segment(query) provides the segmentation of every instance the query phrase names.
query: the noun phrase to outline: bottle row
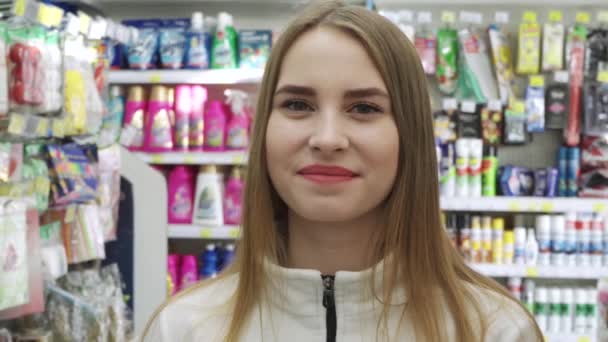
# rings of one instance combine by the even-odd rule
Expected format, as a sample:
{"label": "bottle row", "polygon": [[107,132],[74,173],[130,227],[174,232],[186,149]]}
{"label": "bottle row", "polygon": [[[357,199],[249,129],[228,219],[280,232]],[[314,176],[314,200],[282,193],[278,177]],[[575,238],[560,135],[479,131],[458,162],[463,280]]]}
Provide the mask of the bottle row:
{"label": "bottle row", "polygon": [[522,278],[509,278],[508,287],[513,296],[522,302],[534,316],[539,327],[543,332],[554,333],[573,333],[594,335],[597,330],[599,317],[597,307],[599,301],[597,288],[546,287],[537,286],[533,280],[527,279],[522,283]]}
{"label": "bottle row", "polygon": [[249,134],[252,112],[249,103],[249,95],[243,91],[228,89],[224,92],[226,100],[208,100],[208,89],[199,85],[179,85],[174,88],[160,85],[155,85],[148,89],[141,86],[129,86],[126,102],[124,96],[124,89],[118,86],[111,87],[110,109],[122,118],[124,113],[123,128],[120,140],[122,145],[136,151],[157,152],[176,150],[193,150],[222,151],[226,149],[235,150],[246,150],[249,144]]}
{"label": "bottle row", "polygon": [[201,280],[215,277],[233,261],[235,254],[235,244],[229,244],[223,245],[208,244],[198,259],[196,255],[190,255],[170,254],[168,257],[168,272],[169,292],[172,295],[192,285]]}
{"label": "bottle row", "polygon": [[211,226],[232,225],[237,225],[241,224],[242,208],[242,200],[244,185],[243,170],[239,167],[233,167],[225,185],[224,183],[224,174],[217,165],[206,165],[199,168],[198,175],[195,176],[195,168],[181,165],[170,169],[156,168],[168,177],[168,220],[170,224],[194,224]]}
{"label": "bottle row", "polygon": [[566,215],[549,215],[527,216],[516,215],[512,221],[512,229],[506,230],[505,225],[506,219],[502,217],[479,216],[448,214],[446,223],[447,231],[453,243],[457,247],[468,262],[475,263],[487,263],[513,265],[548,266],[568,266],[597,267],[608,266],[608,233],[605,228],[605,220],[603,216],[586,213],[570,213]]}

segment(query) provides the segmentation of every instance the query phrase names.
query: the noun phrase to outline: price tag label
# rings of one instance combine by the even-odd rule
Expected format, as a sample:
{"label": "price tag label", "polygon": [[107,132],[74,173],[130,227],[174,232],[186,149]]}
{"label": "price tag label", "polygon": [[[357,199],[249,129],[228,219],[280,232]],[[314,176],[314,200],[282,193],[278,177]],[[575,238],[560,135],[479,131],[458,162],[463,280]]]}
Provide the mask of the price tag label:
{"label": "price tag label", "polygon": [[49,120],[44,118],[41,118],[38,122],[38,124],[36,130],[36,135],[39,137],[46,137],[48,136]]}
{"label": "price tag label", "polygon": [[161,75],[159,74],[152,74],[150,77],[150,83],[156,84],[161,83]]}
{"label": "price tag label", "polygon": [[513,101],[511,104],[511,110],[512,110],[517,113],[525,113],[525,102],[521,101]]}
{"label": "price tag label", "polygon": [[69,223],[74,221],[75,220],[76,206],[72,205],[73,206],[68,206],[66,209],[64,220],[65,223]]}
{"label": "price tag label", "polygon": [[531,23],[535,23],[537,20],[537,13],[534,11],[525,11],[522,16],[523,21],[526,22]]}
{"label": "price tag label", "polygon": [[521,211],[521,205],[519,201],[511,201],[508,203],[508,207],[509,211],[512,211],[517,212]]}
{"label": "price tag label", "polygon": [[164,159],[162,155],[160,154],[152,154],[151,157],[152,164],[162,164]]}
{"label": "price tag label", "polygon": [[554,78],[555,82],[562,83],[568,83],[569,77],[569,75],[567,71],[556,71],[554,74]]}
{"label": "price tag label", "polygon": [[590,21],[590,14],[591,13],[582,11],[576,13],[576,22],[580,24],[588,24]]}
{"label": "price tag label", "polygon": [[239,238],[240,234],[240,228],[236,227],[230,227],[228,233],[229,238],[234,239],[235,239]]}
{"label": "price tag label", "polygon": [[533,87],[544,87],[544,77],[541,75],[533,75],[535,76],[530,76],[529,81],[530,85]]}
{"label": "price tag label", "polygon": [[492,100],[488,101],[488,109],[494,111],[501,111],[502,109],[502,102],[499,100]]}
{"label": "price tag label", "polygon": [[245,161],[245,155],[243,154],[237,154],[233,156],[232,161],[233,164],[243,164]]}
{"label": "price tag label", "polygon": [[549,21],[554,22],[561,22],[563,18],[563,16],[562,11],[553,10],[549,12]]}
{"label": "price tag label", "polygon": [[455,13],[452,11],[443,11],[441,14],[441,21],[444,23],[454,23],[455,21]]}
{"label": "price tag label", "polygon": [[535,202],[529,202],[527,206],[528,211],[535,212],[539,210],[540,208],[540,207],[539,203]]}
{"label": "price tag label", "polygon": [[8,131],[11,134],[17,135],[21,135],[23,132],[25,128],[25,124],[26,124],[24,116],[20,115],[11,115],[9,124]]}
{"label": "price tag label", "polygon": [[184,157],[184,163],[187,164],[196,164],[196,159],[194,155],[190,154],[186,154]]}
{"label": "price tag label", "polygon": [[551,202],[543,202],[540,207],[542,212],[549,213],[554,211],[554,204]]}
{"label": "price tag label", "polygon": [[499,11],[495,13],[495,21],[500,24],[505,24],[509,23],[509,12],[501,11]]}
{"label": "price tag label", "polygon": [[21,17],[25,15],[26,5],[26,0],[17,0],[14,2],[13,9],[13,13],[17,16]]}
{"label": "price tag label", "polygon": [[443,110],[454,110],[458,108],[458,101],[454,98],[444,98],[442,102]]}
{"label": "price tag label", "polygon": [[476,111],[476,102],[472,101],[463,101],[461,104],[461,110],[464,112],[471,113],[475,113]]}
{"label": "price tag label", "polygon": [[603,83],[608,83],[608,71],[604,70],[599,72],[598,71],[597,80],[598,82]]}
{"label": "price tag label", "polygon": [[200,229],[200,237],[204,239],[207,239],[212,238],[213,234],[213,232],[211,228],[205,227]]}
{"label": "price tag label", "polygon": [[577,341],[578,342],[591,342],[591,339],[587,336],[580,336]]}
{"label": "price tag label", "polygon": [[526,267],[525,272],[526,277],[533,278],[538,277],[538,271],[537,267],[529,266],[531,267]]}
{"label": "price tag label", "polygon": [[593,211],[596,213],[602,213],[606,211],[606,204],[604,203],[595,203],[593,206]]}

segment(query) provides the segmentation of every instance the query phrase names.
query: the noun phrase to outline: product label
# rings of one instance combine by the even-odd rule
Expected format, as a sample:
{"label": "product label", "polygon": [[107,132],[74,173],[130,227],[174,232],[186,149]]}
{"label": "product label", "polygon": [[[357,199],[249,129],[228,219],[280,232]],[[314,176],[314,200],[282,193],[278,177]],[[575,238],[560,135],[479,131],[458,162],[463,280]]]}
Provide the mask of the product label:
{"label": "product label", "polygon": [[204,69],[208,68],[208,57],[207,50],[205,44],[205,39],[204,35],[200,34],[192,34],[189,38],[189,46],[187,58],[188,67],[193,68],[197,68]]}
{"label": "product label", "polygon": [[213,220],[217,218],[218,212],[218,208],[216,204],[217,199],[217,195],[212,187],[204,187],[198,196],[198,202],[197,213],[196,218],[202,220],[209,219]]}
{"label": "product label", "polygon": [[239,201],[236,199],[229,197],[227,197],[225,203],[226,206],[225,211],[225,218],[227,222],[241,222],[242,208]]}
{"label": "product label", "polygon": [[177,189],[174,195],[174,199],[172,207],[170,209],[174,216],[183,219],[189,218],[191,216],[192,208],[192,200],[189,196],[189,190],[187,186],[182,186]]}
{"label": "product label", "polygon": [[548,305],[547,305],[544,303],[535,303],[534,306],[534,314],[537,315],[544,315],[548,314]]}
{"label": "product label", "polygon": [[215,120],[208,123],[206,127],[208,129],[205,131],[206,135],[206,141],[205,145],[211,147],[217,147],[215,148],[223,147],[224,143],[224,133],[220,126]]}
{"label": "product label", "polygon": [[155,116],[152,128],[152,140],[151,145],[154,147],[159,147],[172,148],[172,142],[171,129],[169,120],[168,113],[165,109],[161,109]]}
{"label": "product label", "polygon": [[248,137],[247,130],[241,127],[234,127],[229,130],[227,138],[227,145],[231,148],[246,148],[248,145]]}
{"label": "product label", "polygon": [[189,122],[189,117],[182,116],[176,119],[175,128],[175,139],[177,147],[187,148],[189,145],[189,140],[190,134],[189,127],[190,129]]}
{"label": "product label", "polygon": [[204,123],[203,118],[199,116],[200,117],[191,117],[189,123],[189,130],[190,134],[189,141],[189,145],[192,147],[202,147],[204,143]]}

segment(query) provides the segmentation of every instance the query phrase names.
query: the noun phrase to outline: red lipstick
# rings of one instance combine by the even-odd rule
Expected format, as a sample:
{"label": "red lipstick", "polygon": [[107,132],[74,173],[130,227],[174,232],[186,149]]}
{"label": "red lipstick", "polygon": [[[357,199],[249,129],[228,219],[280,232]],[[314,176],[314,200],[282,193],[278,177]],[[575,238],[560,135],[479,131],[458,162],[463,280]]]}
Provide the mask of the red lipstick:
{"label": "red lipstick", "polygon": [[337,183],[349,181],[353,179],[359,175],[349,169],[338,166],[326,165],[310,165],[299,170],[298,174],[302,176],[308,180],[318,183],[328,184],[333,183]]}

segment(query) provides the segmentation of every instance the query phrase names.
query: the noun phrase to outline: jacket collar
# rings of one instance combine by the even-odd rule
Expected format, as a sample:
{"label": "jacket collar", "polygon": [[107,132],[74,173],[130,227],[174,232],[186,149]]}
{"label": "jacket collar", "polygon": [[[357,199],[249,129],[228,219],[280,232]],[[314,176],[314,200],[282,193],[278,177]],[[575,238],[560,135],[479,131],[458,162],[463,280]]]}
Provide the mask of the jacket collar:
{"label": "jacket collar", "polygon": [[[267,303],[273,307],[277,307],[291,314],[299,316],[317,316],[326,312],[322,304],[324,287],[322,280],[322,275],[318,270],[286,268],[266,259],[264,267],[266,275],[267,293]],[[337,272],[335,276],[334,287],[335,304],[338,312],[342,315],[350,316],[382,308],[382,301],[385,261],[381,261],[373,267],[360,272],[342,271]],[[398,285],[393,294],[392,304],[401,305],[406,302],[405,289]],[[375,284],[372,292],[372,280]]]}

